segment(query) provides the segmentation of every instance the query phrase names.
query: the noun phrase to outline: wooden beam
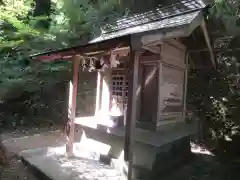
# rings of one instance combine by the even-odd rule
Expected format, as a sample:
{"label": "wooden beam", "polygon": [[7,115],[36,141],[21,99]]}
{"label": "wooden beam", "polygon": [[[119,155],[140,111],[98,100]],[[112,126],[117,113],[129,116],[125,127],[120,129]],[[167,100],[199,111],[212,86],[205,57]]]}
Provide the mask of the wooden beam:
{"label": "wooden beam", "polygon": [[170,44],[184,51],[186,50],[186,46],[180,42],[180,39],[169,39],[171,40],[167,40],[166,43]]}
{"label": "wooden beam", "polygon": [[132,180],[133,172],[133,155],[134,139],[134,134],[136,122],[137,104],[136,105],[137,99],[137,93],[138,79],[139,61],[140,51],[134,51],[132,46],[130,46],[130,66],[129,81],[128,98],[128,102],[126,118],[125,138],[124,155],[125,162],[126,161],[128,161],[128,180]]}
{"label": "wooden beam", "polygon": [[129,54],[130,48],[131,47],[126,47],[128,46],[124,47],[117,48],[110,53],[115,54],[121,56],[119,57],[126,56]]}
{"label": "wooden beam", "polygon": [[[229,52],[240,51],[240,48],[214,48],[214,52],[217,53],[222,53]],[[190,48],[189,53],[193,53],[204,52],[209,51],[208,48],[205,48],[201,49],[191,49]]]}
{"label": "wooden beam", "polygon": [[196,66],[192,58],[190,53],[189,52],[188,50],[188,56],[189,62],[191,66],[191,68],[195,68]]}
{"label": "wooden beam", "polygon": [[214,67],[215,69],[216,67],[216,65],[213,51],[210,40],[206,25],[205,21],[203,18],[201,25],[200,25],[202,29],[206,43],[209,50],[211,60]]}
{"label": "wooden beam", "polygon": [[155,54],[159,54],[160,52],[160,47],[156,45],[154,46],[143,46],[143,49],[147,50]]}
{"label": "wooden beam", "polygon": [[[37,54],[31,56],[29,57],[38,60],[47,60],[45,61],[51,60],[55,60],[65,56],[69,57],[73,57],[78,54],[97,54],[101,53],[105,51],[106,52],[110,51],[116,48],[119,48],[128,46],[128,41],[129,37],[127,35],[126,37],[122,37],[105,41],[93,43],[89,43],[84,45],[80,45],[68,48],[53,51]],[[47,57],[50,56],[51,58]]]}
{"label": "wooden beam", "polygon": [[69,134],[67,134],[68,138],[67,137],[66,151],[68,155],[72,156],[73,154],[73,144],[74,140],[75,124],[76,107],[77,101],[78,82],[79,74],[80,56],[76,55],[72,60],[72,81],[70,82],[69,95],[69,108],[70,116],[68,122],[69,130]]}
{"label": "wooden beam", "polygon": [[202,49],[189,49],[188,51],[189,53],[193,53],[206,52],[210,50],[208,48],[204,48]]}

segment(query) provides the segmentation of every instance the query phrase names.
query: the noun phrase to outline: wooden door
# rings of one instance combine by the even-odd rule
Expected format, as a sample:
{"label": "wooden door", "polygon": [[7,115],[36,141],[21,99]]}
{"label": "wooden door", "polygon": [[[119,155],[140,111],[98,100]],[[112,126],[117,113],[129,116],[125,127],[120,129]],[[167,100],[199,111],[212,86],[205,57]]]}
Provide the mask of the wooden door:
{"label": "wooden door", "polygon": [[157,74],[157,67],[156,63],[151,63],[153,64],[142,64],[141,67],[142,74],[142,78],[141,83],[142,81],[141,88],[142,86],[141,97],[141,104],[140,121],[149,122],[153,122],[156,120],[157,106],[157,94],[158,90],[157,81],[158,81]]}

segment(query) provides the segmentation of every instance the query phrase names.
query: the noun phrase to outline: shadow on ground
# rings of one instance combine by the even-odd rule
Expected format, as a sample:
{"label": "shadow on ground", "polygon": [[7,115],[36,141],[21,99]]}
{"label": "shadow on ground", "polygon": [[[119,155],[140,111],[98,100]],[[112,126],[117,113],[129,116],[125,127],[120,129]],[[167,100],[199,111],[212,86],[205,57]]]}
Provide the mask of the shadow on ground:
{"label": "shadow on ground", "polygon": [[221,154],[222,155],[217,155],[211,152],[207,153],[200,153],[202,152],[196,153],[195,151],[193,160],[188,164],[183,166],[179,169],[174,172],[172,172],[169,176],[164,178],[164,180],[218,180],[235,180],[239,179],[240,175],[240,159],[236,158],[229,158],[225,155]]}

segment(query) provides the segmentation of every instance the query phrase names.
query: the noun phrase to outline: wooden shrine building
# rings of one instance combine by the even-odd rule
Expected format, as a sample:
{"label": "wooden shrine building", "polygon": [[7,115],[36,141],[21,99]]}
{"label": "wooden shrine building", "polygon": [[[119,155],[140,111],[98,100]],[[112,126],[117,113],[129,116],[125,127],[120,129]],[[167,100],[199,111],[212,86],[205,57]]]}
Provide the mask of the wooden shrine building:
{"label": "wooden shrine building", "polygon": [[[119,168],[127,164],[129,177],[131,177],[134,169],[144,169],[149,172],[163,172],[174,164],[173,160],[180,161],[184,159],[189,149],[189,137],[196,132],[195,122],[185,123],[188,68],[211,66],[215,68],[215,62],[205,19],[207,4],[200,0],[191,1],[181,1],[175,4],[161,7],[146,12],[124,17],[111,24],[100,36],[78,46],[34,55],[33,58],[44,61],[49,61],[62,59],[71,60],[73,64],[73,76],[70,84],[69,113],[69,129],[67,147],[67,151],[72,153],[76,125],[80,128],[81,139],[79,144],[84,141],[91,150],[116,160]],[[95,115],[91,117],[75,117],[79,70],[87,67],[90,71],[97,70],[97,90]],[[164,153],[172,152],[169,156]]]}

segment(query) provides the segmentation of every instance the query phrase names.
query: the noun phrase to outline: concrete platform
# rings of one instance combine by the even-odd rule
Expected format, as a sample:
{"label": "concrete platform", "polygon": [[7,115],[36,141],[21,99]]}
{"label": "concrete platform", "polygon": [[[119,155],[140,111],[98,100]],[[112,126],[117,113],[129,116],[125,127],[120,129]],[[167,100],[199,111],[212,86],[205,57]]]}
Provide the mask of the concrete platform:
{"label": "concrete platform", "polygon": [[99,159],[96,154],[92,154],[88,151],[77,152],[74,157],[70,158],[65,156],[65,146],[60,146],[58,147],[51,147],[35,149],[27,150],[23,151],[17,154],[22,158],[22,160],[26,163],[32,167],[45,176],[52,180],[124,180],[125,178],[118,170],[114,169],[111,165],[106,165],[97,160]]}
{"label": "concrete platform", "polygon": [[30,149],[42,148],[50,146],[61,146],[65,144],[66,143],[66,139],[64,134],[60,131],[51,131],[49,132],[45,132],[40,134],[26,135],[22,135],[20,134],[19,136],[15,137],[4,138],[4,136],[2,137],[4,146],[7,150],[9,156],[15,155],[22,151]]}

